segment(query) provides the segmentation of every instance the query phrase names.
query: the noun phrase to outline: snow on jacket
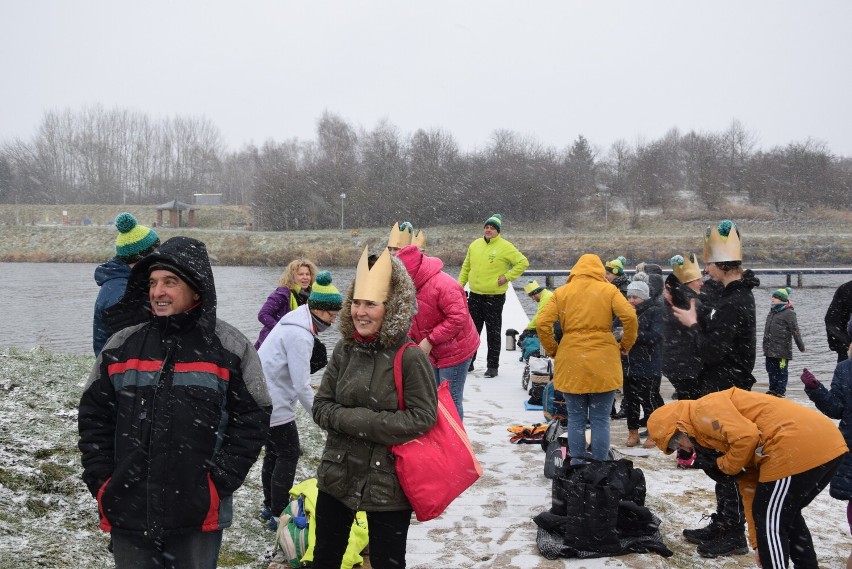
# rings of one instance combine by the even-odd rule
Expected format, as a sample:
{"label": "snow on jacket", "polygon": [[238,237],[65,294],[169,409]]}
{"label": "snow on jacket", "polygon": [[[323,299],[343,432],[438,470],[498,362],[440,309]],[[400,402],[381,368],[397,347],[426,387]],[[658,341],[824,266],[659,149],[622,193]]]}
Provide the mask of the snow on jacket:
{"label": "snow on jacket", "polygon": [[377,339],[370,343],[355,342],[351,310],[354,283],[349,287],[340,314],[340,339],[335,347],[314,400],[313,417],[316,423],[328,433],[317,475],[319,489],[333,496],[350,509],[369,511],[398,511],[412,509],[399,483],[389,445],[410,441],[429,431],[434,426],[437,416],[437,396],[433,369],[421,349],[405,349],[402,361],[402,379],[405,410],[399,411],[393,372],[394,358],[398,349],[406,343],[409,324],[416,310],[414,285],[401,262],[394,256],[392,262],[393,270],[389,297],[385,302],[386,313]]}
{"label": "snow on jacket", "polygon": [[541,294],[537,305],[537,309],[536,313],[526,328],[530,330],[535,330],[536,328],[539,315],[547,304],[551,299],[554,293],[550,290],[545,288],[541,292]]}
{"label": "snow on jacket", "polygon": [[852,316],[852,280],[838,287],[827,310],[824,320],[829,348],[845,357],[852,339],[847,331],[847,326]]}
{"label": "snow on jacket", "polygon": [[[835,420],[839,420],[839,428],[842,433],[848,447],[852,449],[852,360],[847,359],[836,365],[830,388],[826,389],[821,383],[816,389],[805,388],[805,393],[822,413]],[[832,497],[842,500],[852,500],[852,453],[846,455],[840,468],[836,473],[831,482],[830,493]]]}
{"label": "snow on jacket", "polygon": [[770,310],[766,319],[762,344],[764,356],[771,358],[785,358],[789,360],[793,358],[792,344],[794,339],[799,350],[804,352],[805,346],[800,333],[796,314],[789,302],[786,308],[780,311]]}
{"label": "snow on jacket", "polygon": [[268,334],[284,315],[301,305],[305,304],[306,300],[303,296],[298,294],[299,290],[295,289],[291,291],[290,287],[278,287],[271,293],[258,313],[258,319],[263,325],[257,340],[254,345],[256,349],[260,348]]}
{"label": "snow on jacket", "polygon": [[[515,248],[513,244],[498,235],[488,241],[484,237],[474,240],[468,248],[461,270],[458,281],[463,287],[467,284],[471,292],[486,295],[504,294],[508,287],[508,283],[522,275],[529,265],[527,258]],[[497,278],[502,275],[508,282],[498,286]]]}
{"label": "snow on jacket", "polygon": [[412,320],[409,336],[417,344],[427,337],[432,346],[429,359],[435,369],[448,368],[462,363],[471,358],[478,348],[480,339],[470,315],[464,290],[454,278],[442,271],[443,263],[440,259],[422,254],[416,245],[404,247],[398,252],[397,257],[405,266],[414,283],[418,309]]}
{"label": "snow on jacket", "polygon": [[98,502],[101,529],[157,537],[196,531],[216,531],[232,524],[232,494],[242,483],[264,443],[268,429],[270,402],[258,356],[248,339],[235,328],[216,318],[216,290],[204,243],[183,236],[170,239],[133,267],[124,297],[114,308],[136,315],[148,301],[148,276],[151,263],[163,261],[174,265],[198,284],[201,300],[191,311],[166,317],[153,317],[149,309],[147,320],[114,333],[97,359],[81,396],[78,419],[84,482]]}
{"label": "snow on jacket", "polygon": [[628,366],[626,372],[629,377],[650,378],[659,377],[662,372],[662,347],[663,339],[662,308],[656,300],[649,299],[635,307],[638,320],[638,333],[636,341],[627,356]]}
{"label": "snow on jacket", "polygon": [[700,446],[713,449],[723,454],[715,460],[720,470],[728,475],[737,475],[749,528],[750,540],[753,547],[757,545],[752,512],[752,505],[757,482],[771,482],[815,468],[846,453],[848,448],[841,433],[832,421],[816,411],[789,400],[734,388],[704,396],[697,400],[686,400],[670,403],[654,411],[648,419],[649,437],[655,440],[659,448],[670,455],[667,444],[676,430],[687,433]]}
{"label": "snow on jacket", "polygon": [[297,401],[311,414],[314,397],[314,392],[310,382],[310,361],[315,339],[314,326],[308,305],[303,305],[288,313],[274,326],[258,351],[266,382],[273,406],[270,422],[270,428],[294,421],[296,416],[295,406]]}
{"label": "snow on jacket", "polygon": [[93,326],[93,343],[94,355],[98,355],[109,338],[110,330],[103,318],[103,311],[118,302],[124,294],[131,268],[127,263],[115,256],[97,267],[94,274],[95,283],[100,287],[94,307]]}
{"label": "snow on jacket", "polygon": [[[618,289],[606,280],[604,267],[599,257],[592,254],[583,254],[572,269],[566,284],[556,289],[553,297],[538,317],[537,333],[542,346],[551,357],[555,354],[554,387],[559,391],[576,394],[608,392],[620,388],[623,380],[620,349],[629,350],[636,340],[638,324],[635,310]],[[619,344],[612,333],[612,321],[614,315],[622,321],[623,334]],[[556,321],[560,322],[564,334],[558,346],[553,335],[553,326]]]}
{"label": "snow on jacket", "polygon": [[749,390],[756,381],[752,373],[756,359],[756,319],[755,304],[752,288],[759,285],[759,280],[753,276],[753,272],[746,270],[742,278],[729,283],[706,312],[704,318],[699,319],[699,324],[690,328],[690,332],[698,335],[696,339],[702,359],[702,366],[699,379],[704,394],[736,387]]}

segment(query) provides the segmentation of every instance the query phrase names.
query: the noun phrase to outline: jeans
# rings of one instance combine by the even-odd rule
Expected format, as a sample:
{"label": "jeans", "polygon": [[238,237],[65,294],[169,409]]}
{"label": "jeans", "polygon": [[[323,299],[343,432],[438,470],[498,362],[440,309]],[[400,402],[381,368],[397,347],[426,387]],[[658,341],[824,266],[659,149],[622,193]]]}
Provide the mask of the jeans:
{"label": "jeans", "polygon": [[445,381],[450,381],[449,389],[459,415],[460,419],[464,419],[463,408],[463,392],[469,365],[471,358],[463,362],[451,367],[443,368],[434,368],[436,380],[436,385],[439,386]]}
{"label": "jeans", "polygon": [[585,463],[584,459],[586,446],[585,431],[586,418],[589,417],[591,426],[591,455],[594,460],[608,460],[610,448],[610,414],[615,398],[615,391],[608,392],[585,394],[564,394],[566,402],[567,414],[569,452],[571,457],[571,464],[580,464]]}
{"label": "jeans", "polygon": [[142,536],[121,534],[114,531],[111,535],[116,569],[182,569],[190,567],[196,569],[216,569],[222,538],[222,530],[210,532],[197,531],[167,537],[157,540]]}
{"label": "jeans", "polygon": [[293,488],[298,461],[301,453],[298,431],[294,420],[282,425],[277,425],[269,429],[261,475],[264,494],[264,506],[269,507],[273,516],[278,517],[290,501],[289,489]]}
{"label": "jeans", "polygon": [[[355,517],[355,511],[349,509],[330,494],[319,490],[315,509],[316,523],[316,545],[312,567],[316,569],[339,569],[348,543],[351,527]],[[370,560],[371,566],[376,569],[402,568],[406,566],[406,555],[407,535],[411,520],[412,510],[367,512],[367,522],[369,529]]]}
{"label": "jeans", "polygon": [[769,389],[774,393],[781,395],[785,394],[788,381],[788,376],[789,360],[785,361],[786,365],[782,368],[781,363],[782,358],[776,358],[766,357],[765,365],[769,380]]}
{"label": "jeans", "polygon": [[[502,312],[505,301],[505,294],[491,295],[482,295],[470,291],[468,302],[469,310],[478,334],[482,333],[483,325],[486,329],[487,351],[486,368],[498,369],[499,365],[499,359],[501,348],[502,318]],[[476,354],[472,357],[475,361]]]}

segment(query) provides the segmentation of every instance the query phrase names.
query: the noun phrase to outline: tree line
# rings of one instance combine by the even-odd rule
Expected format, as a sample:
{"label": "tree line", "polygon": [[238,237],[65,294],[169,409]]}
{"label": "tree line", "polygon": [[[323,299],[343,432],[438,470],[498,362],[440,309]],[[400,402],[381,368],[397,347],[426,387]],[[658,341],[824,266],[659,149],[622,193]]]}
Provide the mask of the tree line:
{"label": "tree line", "polygon": [[178,117],[156,120],[143,113],[95,106],[83,110],[47,111],[31,140],[6,141],[0,147],[0,203],[103,204],[154,204],[177,199],[191,204],[194,193],[221,193],[224,203],[251,207],[258,230],[317,229],[339,226],[358,227],[385,225],[390,220],[410,219],[419,226],[477,222],[494,212],[504,212],[519,221],[559,220],[570,228],[582,216],[607,214],[615,205],[626,207],[632,227],[638,225],[642,209],[659,208],[668,213],[694,207],[696,197],[706,210],[720,209],[732,198],[783,213],[801,208],[836,207],[852,192],[852,159],[834,155],[824,143],[811,139],[765,150],[758,148],[756,135],[735,119],[724,132],[681,132],[674,128],[657,140],[617,140],[607,148],[596,147],[581,134],[568,148],[557,149],[511,131],[497,129],[483,148],[462,152],[452,134],[442,129],[420,129],[405,136],[386,119],[367,131],[328,111],[317,120],[315,140],[270,141],[236,150],[227,150],[217,127],[206,118]]}

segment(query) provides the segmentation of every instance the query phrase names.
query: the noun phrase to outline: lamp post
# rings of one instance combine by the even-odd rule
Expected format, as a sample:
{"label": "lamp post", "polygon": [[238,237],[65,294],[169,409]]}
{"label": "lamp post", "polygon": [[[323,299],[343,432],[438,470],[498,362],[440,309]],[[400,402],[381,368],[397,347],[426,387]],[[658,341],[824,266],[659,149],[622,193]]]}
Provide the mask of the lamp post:
{"label": "lamp post", "polygon": [[340,229],[343,230],[344,226],[344,201],[346,197],[346,196],[345,192],[340,194],[341,202],[341,208],[340,225]]}

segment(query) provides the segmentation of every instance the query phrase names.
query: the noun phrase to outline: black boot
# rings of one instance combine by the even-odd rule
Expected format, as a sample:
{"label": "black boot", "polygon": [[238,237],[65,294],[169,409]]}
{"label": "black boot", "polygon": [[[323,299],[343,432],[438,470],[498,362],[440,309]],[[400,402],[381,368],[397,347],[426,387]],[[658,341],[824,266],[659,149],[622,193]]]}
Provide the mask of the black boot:
{"label": "black boot", "polygon": [[[694,529],[686,529],[682,532],[684,537],[689,543],[700,544],[716,539],[722,533],[723,529],[722,525],[719,522],[716,514],[712,514],[710,517],[710,523],[705,527]],[[701,519],[707,519],[706,515]]]}
{"label": "black boot", "polygon": [[715,540],[707,541],[698,546],[697,551],[702,557],[711,558],[733,555],[746,555],[750,550],[743,527],[725,529]]}

